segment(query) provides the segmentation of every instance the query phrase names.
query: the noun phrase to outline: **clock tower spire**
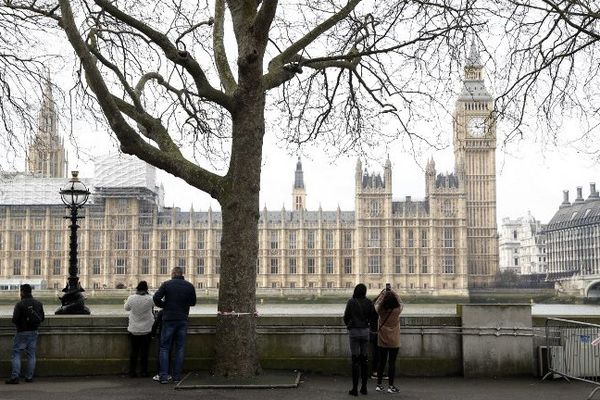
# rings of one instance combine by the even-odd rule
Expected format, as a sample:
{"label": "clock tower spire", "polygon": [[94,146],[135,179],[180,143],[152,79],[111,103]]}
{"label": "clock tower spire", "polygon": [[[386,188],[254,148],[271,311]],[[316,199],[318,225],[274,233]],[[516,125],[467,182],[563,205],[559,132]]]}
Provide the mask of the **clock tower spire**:
{"label": "clock tower spire", "polygon": [[455,158],[463,164],[467,205],[467,266],[470,285],[476,287],[484,287],[491,284],[498,269],[498,247],[496,213],[496,170],[495,166],[496,128],[493,112],[494,102],[485,85],[481,57],[475,40],[473,40],[470,51],[465,63],[464,71],[463,88],[456,102],[454,114],[454,148]]}

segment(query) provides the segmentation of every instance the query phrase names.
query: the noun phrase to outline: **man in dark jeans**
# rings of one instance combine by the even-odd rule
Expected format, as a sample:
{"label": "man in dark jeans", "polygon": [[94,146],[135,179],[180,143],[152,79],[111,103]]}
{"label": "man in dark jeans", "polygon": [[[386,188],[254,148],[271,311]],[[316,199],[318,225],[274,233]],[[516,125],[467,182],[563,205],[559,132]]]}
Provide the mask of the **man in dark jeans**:
{"label": "man in dark jeans", "polygon": [[171,274],[172,279],[163,283],[154,295],[153,299],[156,306],[163,309],[162,324],[159,355],[159,379],[160,383],[164,384],[169,382],[169,352],[174,341],[173,353],[174,357],[173,364],[171,370],[174,383],[180,381],[182,377],[182,368],[185,352],[185,343],[187,331],[189,308],[196,304],[196,295],[195,290],[192,284],[184,280],[182,268],[178,267],[174,267]]}
{"label": "man in dark jeans", "polygon": [[38,328],[45,316],[42,303],[36,300],[32,296],[32,287],[28,284],[24,284],[20,286],[20,295],[21,301],[15,304],[12,320],[16,327],[17,331],[13,341],[12,362],[12,368],[11,377],[4,382],[7,384],[18,384],[20,375],[21,366],[20,353],[25,350],[27,357],[27,371],[25,377],[25,382],[32,382],[36,363],[36,348],[38,332]]}

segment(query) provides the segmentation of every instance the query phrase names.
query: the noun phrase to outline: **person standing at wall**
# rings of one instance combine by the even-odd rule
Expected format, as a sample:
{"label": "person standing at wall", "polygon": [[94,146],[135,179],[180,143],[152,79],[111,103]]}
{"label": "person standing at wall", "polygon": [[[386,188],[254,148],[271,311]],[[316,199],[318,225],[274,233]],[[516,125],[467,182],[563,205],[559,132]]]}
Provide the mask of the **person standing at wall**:
{"label": "person standing at wall", "polygon": [[400,343],[400,316],[403,306],[399,296],[392,290],[390,284],[386,284],[386,288],[379,295],[375,303],[375,309],[379,316],[378,329],[378,345],[380,349],[380,357],[377,378],[377,384],[376,391],[380,392],[385,390],[382,384],[383,372],[387,360],[388,362],[388,384],[387,392],[392,393],[399,393],[398,389],[394,384],[396,359],[398,354]]}
{"label": "person standing at wall", "polygon": [[368,361],[369,323],[371,316],[374,312],[373,304],[366,296],[367,290],[365,284],[358,284],[355,288],[352,298],[348,300],[345,310],[343,319],[349,333],[349,337],[352,362],[352,388],[348,393],[353,396],[358,396],[358,386],[359,376],[361,379],[361,384],[360,393],[367,395],[368,365]]}
{"label": "person standing at wall", "polygon": [[129,373],[130,377],[137,377],[136,369],[139,356],[140,366],[140,376],[145,377],[149,376],[148,371],[148,356],[151,337],[151,332],[154,321],[154,316],[152,312],[154,304],[153,299],[148,292],[148,286],[146,281],[140,281],[136,288],[136,293],[129,296],[124,305],[125,310],[129,311],[129,320],[128,329],[131,347],[130,350],[130,360]]}
{"label": "person standing at wall", "polygon": [[36,364],[36,349],[39,326],[45,318],[44,310],[42,303],[32,297],[32,286],[28,284],[24,284],[20,286],[20,301],[15,305],[12,318],[12,322],[16,326],[17,332],[14,337],[13,341],[12,362],[12,369],[10,378],[5,381],[6,384],[18,384],[20,376],[21,364],[20,356],[22,351],[25,351],[27,356],[27,371],[25,377],[25,382],[33,382],[33,378]]}
{"label": "person standing at wall", "polygon": [[177,383],[182,379],[182,367],[185,354],[185,343],[187,332],[189,308],[196,304],[196,293],[194,287],[191,283],[184,280],[182,267],[174,267],[171,274],[172,279],[163,283],[154,295],[153,299],[156,306],[163,309],[162,324],[159,355],[159,383],[164,384],[169,383],[169,354],[172,344],[174,345],[173,351],[174,357],[172,368],[171,367],[173,381]]}

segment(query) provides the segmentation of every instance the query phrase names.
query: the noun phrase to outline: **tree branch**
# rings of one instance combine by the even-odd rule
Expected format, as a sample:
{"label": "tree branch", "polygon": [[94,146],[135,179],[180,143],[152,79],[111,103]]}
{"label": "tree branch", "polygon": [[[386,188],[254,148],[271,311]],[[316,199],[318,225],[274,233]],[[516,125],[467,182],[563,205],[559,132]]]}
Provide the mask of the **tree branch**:
{"label": "tree branch", "polygon": [[222,86],[227,94],[231,94],[237,89],[237,84],[230,68],[224,44],[224,29],[225,7],[225,0],[215,0],[215,20],[213,28],[213,51],[215,62]]}

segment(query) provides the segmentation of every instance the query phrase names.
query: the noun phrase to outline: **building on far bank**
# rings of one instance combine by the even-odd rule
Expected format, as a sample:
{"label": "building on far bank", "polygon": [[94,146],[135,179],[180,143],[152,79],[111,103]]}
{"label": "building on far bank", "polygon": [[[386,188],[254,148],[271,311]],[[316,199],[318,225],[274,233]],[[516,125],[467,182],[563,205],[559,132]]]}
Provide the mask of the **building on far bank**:
{"label": "building on far bank", "polygon": [[577,196],[572,204],[569,200],[569,193],[566,189],[563,193],[563,202],[544,230],[547,240],[548,266],[549,278],[556,280],[577,276],[585,277],[593,275],[600,276],[600,197],[594,182],[590,184],[590,194],[585,200],[583,196],[582,187],[577,187]]}
{"label": "building on far bank", "polygon": [[[372,289],[382,288],[388,281],[398,290],[433,294],[466,295],[470,288],[488,287],[493,283],[499,261],[496,219],[495,120],[492,115],[493,99],[486,89],[478,50],[473,46],[464,69],[463,89],[454,106],[453,143],[456,162],[454,173],[437,173],[433,158],[428,162],[424,179],[426,197],[420,201],[409,196],[399,201],[392,197],[392,163],[388,158],[381,174],[369,173],[358,160],[354,173],[355,187],[355,211],[306,210],[306,190],[301,161],[296,166],[292,196],[292,210],[262,211],[259,220],[259,250],[257,287],[279,289],[349,289],[362,282]],[[94,179],[82,179],[93,193],[82,212],[79,247],[80,280],[84,288],[134,287],[143,278],[154,288],[167,278],[173,265],[184,268],[186,276],[197,288],[218,288],[220,265],[221,213],[211,211],[184,210],[164,207],[162,187],[156,183],[156,169],[126,155],[97,158]],[[45,279],[49,288],[61,289],[66,282],[68,259],[68,229],[58,191],[65,183],[57,171],[48,175],[30,169],[29,174],[6,175],[0,185],[0,277]],[[29,154],[38,154],[35,141]]]}
{"label": "building on far bank", "polygon": [[500,263],[499,267],[501,271],[511,270],[520,275],[546,274],[547,270],[546,239],[543,230],[543,225],[528,212],[527,216],[518,218],[514,220],[507,218],[503,218],[500,231],[499,243]]}

